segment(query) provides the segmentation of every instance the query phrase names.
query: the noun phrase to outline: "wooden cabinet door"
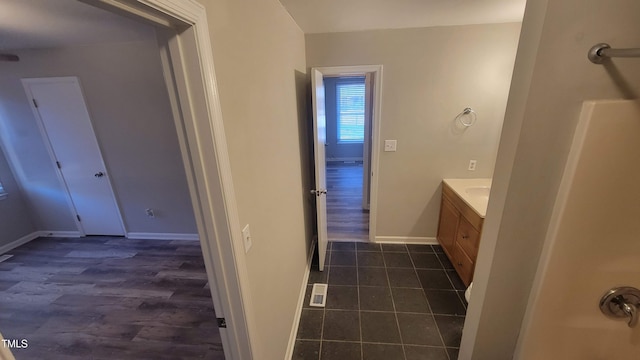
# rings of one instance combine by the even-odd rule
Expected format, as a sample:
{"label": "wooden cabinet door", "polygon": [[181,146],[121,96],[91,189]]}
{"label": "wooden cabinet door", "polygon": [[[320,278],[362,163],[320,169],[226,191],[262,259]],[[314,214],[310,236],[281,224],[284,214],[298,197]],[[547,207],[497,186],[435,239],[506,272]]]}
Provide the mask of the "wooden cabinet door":
{"label": "wooden cabinet door", "polygon": [[454,249],[454,245],[459,218],[459,213],[456,208],[452,205],[446,197],[442,197],[442,201],[441,208],[437,238],[439,242],[448,254],[451,255]]}
{"label": "wooden cabinet door", "polygon": [[465,285],[469,286],[473,278],[474,268],[474,263],[467,255],[459,244],[455,244],[455,248],[453,251],[452,261],[455,268],[458,274]]}
{"label": "wooden cabinet door", "polygon": [[470,259],[476,259],[478,251],[479,245],[480,233],[464,216],[460,216],[459,224],[457,234],[457,242],[462,248],[466,253]]}

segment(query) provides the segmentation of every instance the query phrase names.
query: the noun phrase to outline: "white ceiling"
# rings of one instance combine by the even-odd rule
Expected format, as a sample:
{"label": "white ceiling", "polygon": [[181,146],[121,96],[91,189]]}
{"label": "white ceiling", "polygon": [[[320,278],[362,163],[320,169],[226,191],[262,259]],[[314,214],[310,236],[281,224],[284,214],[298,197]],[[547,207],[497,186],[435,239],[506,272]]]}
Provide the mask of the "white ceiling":
{"label": "white ceiling", "polygon": [[[305,33],[315,33],[453,25],[511,22],[521,21],[526,0],[280,0]],[[154,29],[150,26],[111,13],[74,0],[0,0],[0,50],[73,46],[110,42],[122,42],[147,40],[155,38]]]}
{"label": "white ceiling", "polygon": [[125,42],[151,39],[155,38],[155,32],[152,27],[111,13],[80,2],[76,0],[0,0],[0,50],[75,46],[109,42]]}
{"label": "white ceiling", "polygon": [[517,22],[522,21],[526,0],[280,0],[283,5],[305,33],[317,33],[406,28],[457,25]]}

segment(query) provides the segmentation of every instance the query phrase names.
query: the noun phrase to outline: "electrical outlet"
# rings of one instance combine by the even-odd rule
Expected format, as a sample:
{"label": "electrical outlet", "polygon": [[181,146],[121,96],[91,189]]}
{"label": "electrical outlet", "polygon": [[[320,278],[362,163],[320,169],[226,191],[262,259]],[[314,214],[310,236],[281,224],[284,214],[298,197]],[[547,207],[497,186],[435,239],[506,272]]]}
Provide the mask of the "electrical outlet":
{"label": "electrical outlet", "polygon": [[145,209],[146,215],[149,217],[153,218],[155,217],[154,210],[150,208],[146,208],[148,209]]}
{"label": "electrical outlet", "polygon": [[387,152],[395,152],[397,148],[397,140],[385,140],[384,143],[384,151]]}
{"label": "electrical outlet", "polygon": [[477,161],[475,160],[470,160],[468,168],[469,171],[475,171],[476,169]]}
{"label": "electrical outlet", "polygon": [[247,253],[251,247],[252,245],[252,240],[250,232],[249,224],[247,224],[242,230],[243,240],[245,249],[245,253]]}

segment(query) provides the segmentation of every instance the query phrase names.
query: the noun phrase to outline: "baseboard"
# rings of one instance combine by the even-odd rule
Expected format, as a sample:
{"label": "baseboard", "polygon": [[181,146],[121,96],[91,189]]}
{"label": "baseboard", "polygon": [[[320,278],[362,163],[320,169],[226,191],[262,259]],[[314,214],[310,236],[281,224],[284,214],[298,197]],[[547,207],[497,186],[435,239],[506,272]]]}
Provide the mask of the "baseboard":
{"label": "baseboard", "polygon": [[38,231],[31,233],[20,238],[16,240],[2,246],[0,246],[0,254],[3,254],[12,250],[33,240],[41,236],[43,236],[42,232]]}
{"label": "baseboard", "polygon": [[361,157],[355,157],[349,158],[351,157],[348,157],[344,158],[328,158],[327,157],[326,162],[358,162],[362,163],[363,162],[363,158]]}
{"label": "baseboard", "polygon": [[437,238],[433,237],[413,237],[391,236],[375,236],[375,243],[391,243],[414,244],[426,244],[433,245],[438,244]]}
{"label": "baseboard", "polygon": [[309,254],[301,288],[295,314],[289,341],[287,349],[285,356],[285,360],[289,360],[292,359],[295,345],[295,341],[297,336],[298,328],[301,316],[302,309],[303,309],[307,286],[310,274],[312,259],[313,261],[314,249],[316,245],[317,239],[314,238],[312,242]]}
{"label": "baseboard", "polygon": [[38,236],[47,237],[63,237],[74,238],[78,238],[84,236],[78,231],[39,231],[40,235]]}
{"label": "baseboard", "polygon": [[130,232],[126,234],[126,237],[130,239],[153,240],[184,240],[195,241],[199,240],[198,234],[180,233],[156,233],[134,232]]}

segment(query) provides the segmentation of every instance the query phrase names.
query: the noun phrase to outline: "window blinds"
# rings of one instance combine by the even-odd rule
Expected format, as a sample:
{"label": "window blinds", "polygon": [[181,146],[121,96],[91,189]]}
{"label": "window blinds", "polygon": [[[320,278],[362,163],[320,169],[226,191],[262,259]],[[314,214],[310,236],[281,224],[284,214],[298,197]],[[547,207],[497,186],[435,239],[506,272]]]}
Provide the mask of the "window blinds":
{"label": "window blinds", "polygon": [[347,83],[340,83],[336,84],[338,128],[338,142],[362,142],[364,138],[365,106],[365,86],[364,79],[360,82],[355,82],[352,80]]}

